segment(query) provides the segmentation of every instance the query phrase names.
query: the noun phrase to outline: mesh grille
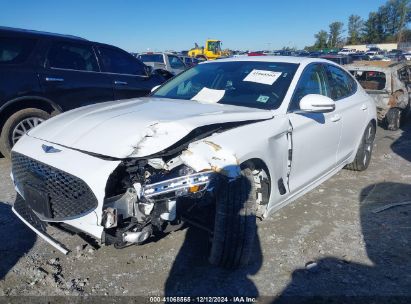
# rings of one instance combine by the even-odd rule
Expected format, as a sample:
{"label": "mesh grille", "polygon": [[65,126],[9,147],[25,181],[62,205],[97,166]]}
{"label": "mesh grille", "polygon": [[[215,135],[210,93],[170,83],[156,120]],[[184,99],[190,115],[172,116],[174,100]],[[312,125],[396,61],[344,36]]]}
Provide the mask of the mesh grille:
{"label": "mesh grille", "polygon": [[[44,193],[47,201],[32,207],[38,212],[45,216],[57,220],[61,220],[67,218],[74,217],[94,209],[97,207],[98,202],[92,191],[84,181],[70,174],[25,156],[15,152],[12,152],[12,170],[15,181],[19,186],[24,194],[28,186]],[[26,202],[30,205],[30,201]]]}
{"label": "mesh grille", "polygon": [[36,216],[32,210],[27,207],[27,205],[23,199],[18,194],[17,196],[14,205],[15,210],[27,221],[36,229],[43,232],[46,232],[47,223],[43,222]]}

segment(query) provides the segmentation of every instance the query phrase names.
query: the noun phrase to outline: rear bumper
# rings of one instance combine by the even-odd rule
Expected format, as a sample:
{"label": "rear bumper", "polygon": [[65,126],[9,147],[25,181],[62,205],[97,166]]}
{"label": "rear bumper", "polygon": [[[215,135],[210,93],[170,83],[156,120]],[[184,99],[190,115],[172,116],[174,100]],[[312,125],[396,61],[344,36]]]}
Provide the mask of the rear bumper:
{"label": "rear bumper", "polygon": [[40,220],[37,216],[27,205],[23,198],[18,195],[14,204],[12,210],[17,217],[41,238],[65,255],[70,251],[63,245],[53,238],[47,233],[47,223]]}

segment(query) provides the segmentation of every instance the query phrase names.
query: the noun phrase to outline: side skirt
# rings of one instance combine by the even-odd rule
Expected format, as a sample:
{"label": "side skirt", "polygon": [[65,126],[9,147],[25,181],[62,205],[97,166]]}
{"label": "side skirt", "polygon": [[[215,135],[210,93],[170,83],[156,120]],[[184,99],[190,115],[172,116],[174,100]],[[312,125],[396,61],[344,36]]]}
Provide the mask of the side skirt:
{"label": "side skirt", "polygon": [[297,192],[291,195],[287,198],[285,200],[281,201],[277,204],[276,204],[271,207],[264,213],[263,218],[265,218],[297,199],[308,192],[312,190],[330,178],[337,173],[348,163],[346,159],[345,161],[335,168],[311,183]]}

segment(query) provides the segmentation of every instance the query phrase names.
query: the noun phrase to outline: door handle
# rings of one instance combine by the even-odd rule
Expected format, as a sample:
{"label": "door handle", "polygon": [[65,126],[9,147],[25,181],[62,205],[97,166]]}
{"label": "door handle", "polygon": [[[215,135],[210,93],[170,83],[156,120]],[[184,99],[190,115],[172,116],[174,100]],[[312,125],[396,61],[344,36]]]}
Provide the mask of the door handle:
{"label": "door handle", "polygon": [[128,85],[128,83],[124,81],[116,81],[118,80],[114,81],[114,84],[117,85]]}
{"label": "door handle", "polygon": [[45,80],[48,82],[63,82],[64,80],[63,78],[49,77],[45,77]]}
{"label": "door handle", "polygon": [[368,109],[368,106],[365,104],[364,103],[361,107],[361,111],[362,110],[364,111]]}
{"label": "door handle", "polygon": [[336,114],[329,119],[333,122],[339,122],[337,121],[341,120],[341,116],[337,114]]}

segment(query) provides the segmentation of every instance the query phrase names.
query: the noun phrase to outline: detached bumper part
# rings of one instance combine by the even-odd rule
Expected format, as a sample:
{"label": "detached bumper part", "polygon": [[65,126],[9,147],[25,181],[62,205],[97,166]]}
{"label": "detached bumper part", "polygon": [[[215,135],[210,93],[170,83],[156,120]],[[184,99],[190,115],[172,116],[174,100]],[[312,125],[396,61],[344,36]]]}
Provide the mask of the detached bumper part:
{"label": "detached bumper part", "polygon": [[40,237],[58,250],[65,255],[70,251],[64,247],[64,246],[54,239],[46,232],[47,224],[39,219],[35,213],[27,206],[23,198],[18,195],[14,204],[12,210],[21,221],[23,222]]}

